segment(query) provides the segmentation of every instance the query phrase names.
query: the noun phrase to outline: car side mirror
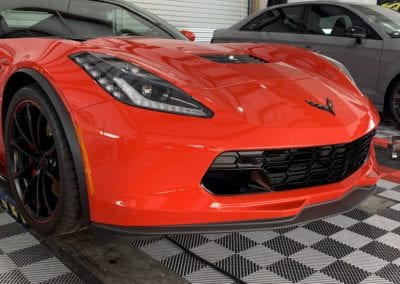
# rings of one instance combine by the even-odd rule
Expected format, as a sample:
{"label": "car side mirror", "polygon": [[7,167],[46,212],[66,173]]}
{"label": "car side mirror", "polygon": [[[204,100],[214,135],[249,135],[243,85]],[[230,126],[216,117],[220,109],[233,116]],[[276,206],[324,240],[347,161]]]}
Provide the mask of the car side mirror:
{"label": "car side mirror", "polygon": [[195,41],[196,37],[195,33],[192,32],[187,30],[183,30],[179,31],[189,40],[191,41]]}
{"label": "car side mirror", "polygon": [[355,27],[351,27],[345,30],[344,35],[344,36],[352,38],[355,38],[359,40],[364,39],[367,37],[367,31],[365,28],[358,26],[353,26]]}

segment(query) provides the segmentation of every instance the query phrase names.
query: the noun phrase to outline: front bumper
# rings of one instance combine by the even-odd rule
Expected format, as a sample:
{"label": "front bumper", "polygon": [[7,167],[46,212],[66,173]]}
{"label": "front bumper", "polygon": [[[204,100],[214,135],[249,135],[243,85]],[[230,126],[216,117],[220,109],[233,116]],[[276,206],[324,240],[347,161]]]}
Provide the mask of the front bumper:
{"label": "front bumper", "polygon": [[240,149],[244,151],[326,145],[353,141],[367,134],[375,128],[375,122],[368,119],[354,122],[346,129],[339,125],[336,129],[323,127],[303,128],[266,128],[264,124],[256,125],[246,122],[229,127],[222,118],[216,116],[212,121],[171,115],[134,108],[115,102],[108,102],[74,112],[74,118],[84,156],[88,186],[88,196],[90,208],[90,220],[94,224],[124,228],[138,228],[152,230],[151,228],[182,227],[189,225],[252,222],[256,220],[281,220],[292,219],[299,215],[304,209],[342,199],[355,189],[373,186],[378,180],[373,149],[369,158],[356,172],[339,182],[324,185],[291,190],[265,193],[220,196],[209,192],[202,186],[203,177],[215,159],[222,153]]}
{"label": "front bumper", "polygon": [[370,187],[362,187],[353,189],[350,193],[340,199],[324,203],[306,207],[296,216],[286,218],[261,220],[242,222],[234,222],[191,225],[173,226],[145,227],[121,227],[94,223],[91,227],[94,235],[97,239],[111,240],[118,239],[128,239],[133,235],[155,235],[174,234],[197,233],[216,233],[240,231],[249,231],[256,230],[273,229],[295,225],[314,220],[320,219],[339,214],[344,213],[353,209],[361,202],[376,192],[377,187],[375,185]]}

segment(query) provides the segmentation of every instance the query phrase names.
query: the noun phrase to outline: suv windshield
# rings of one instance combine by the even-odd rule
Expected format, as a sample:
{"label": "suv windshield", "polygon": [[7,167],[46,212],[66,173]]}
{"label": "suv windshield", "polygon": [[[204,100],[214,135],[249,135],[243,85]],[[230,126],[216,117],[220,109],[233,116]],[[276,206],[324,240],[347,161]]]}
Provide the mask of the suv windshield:
{"label": "suv windshield", "polygon": [[382,7],[375,5],[356,5],[352,6],[367,16],[370,21],[376,24],[385,32],[392,37],[396,37],[396,38],[400,37],[400,13],[387,8]]}
{"label": "suv windshield", "polygon": [[66,1],[47,1],[39,0],[34,2],[21,0],[1,0],[2,3],[0,13],[0,38],[33,37],[57,37],[83,40],[100,37],[125,36],[140,36],[175,39],[186,39],[182,34],[173,27],[159,18],[132,5],[112,3],[107,1],[70,0]]}

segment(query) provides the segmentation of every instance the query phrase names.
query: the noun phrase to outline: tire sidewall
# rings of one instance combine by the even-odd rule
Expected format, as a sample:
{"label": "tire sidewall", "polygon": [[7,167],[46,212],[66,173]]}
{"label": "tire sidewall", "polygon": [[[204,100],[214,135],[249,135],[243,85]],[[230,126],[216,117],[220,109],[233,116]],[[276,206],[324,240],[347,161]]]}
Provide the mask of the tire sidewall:
{"label": "tire sidewall", "polygon": [[[65,202],[65,197],[64,186],[65,182],[63,156],[59,142],[62,137],[63,129],[59,129],[56,125],[55,121],[59,120],[54,109],[45,96],[45,94],[36,88],[28,87],[24,87],[15,94],[11,101],[7,111],[4,130],[4,142],[6,166],[8,170],[7,175],[8,175],[11,192],[16,203],[17,209],[22,215],[30,227],[39,233],[46,235],[51,233],[59,223]],[[12,148],[10,145],[10,141],[12,118],[16,108],[22,101],[31,101],[39,107],[50,126],[52,130],[53,136],[55,143],[59,169],[60,186],[58,199],[56,207],[50,220],[45,223],[39,223],[32,219],[25,209],[20,199],[15,185],[12,171],[13,167]]]}

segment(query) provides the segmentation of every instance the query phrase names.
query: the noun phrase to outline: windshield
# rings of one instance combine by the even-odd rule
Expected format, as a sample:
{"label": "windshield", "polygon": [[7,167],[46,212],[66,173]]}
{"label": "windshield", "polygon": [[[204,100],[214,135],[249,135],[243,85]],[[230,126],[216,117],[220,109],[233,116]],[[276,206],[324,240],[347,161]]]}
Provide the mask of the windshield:
{"label": "windshield", "polygon": [[38,0],[33,5],[31,0],[27,1],[21,0],[15,1],[1,0],[0,21],[0,38],[33,37],[57,37],[83,40],[100,37],[125,36],[140,36],[160,38],[179,39],[186,39],[179,31],[159,18],[132,5],[118,4],[105,1],[71,0],[48,1]]}
{"label": "windshield", "polygon": [[369,20],[377,25],[381,30],[385,32],[392,37],[400,37],[400,13],[387,8],[382,7],[375,5],[356,5],[352,6],[367,16]]}

